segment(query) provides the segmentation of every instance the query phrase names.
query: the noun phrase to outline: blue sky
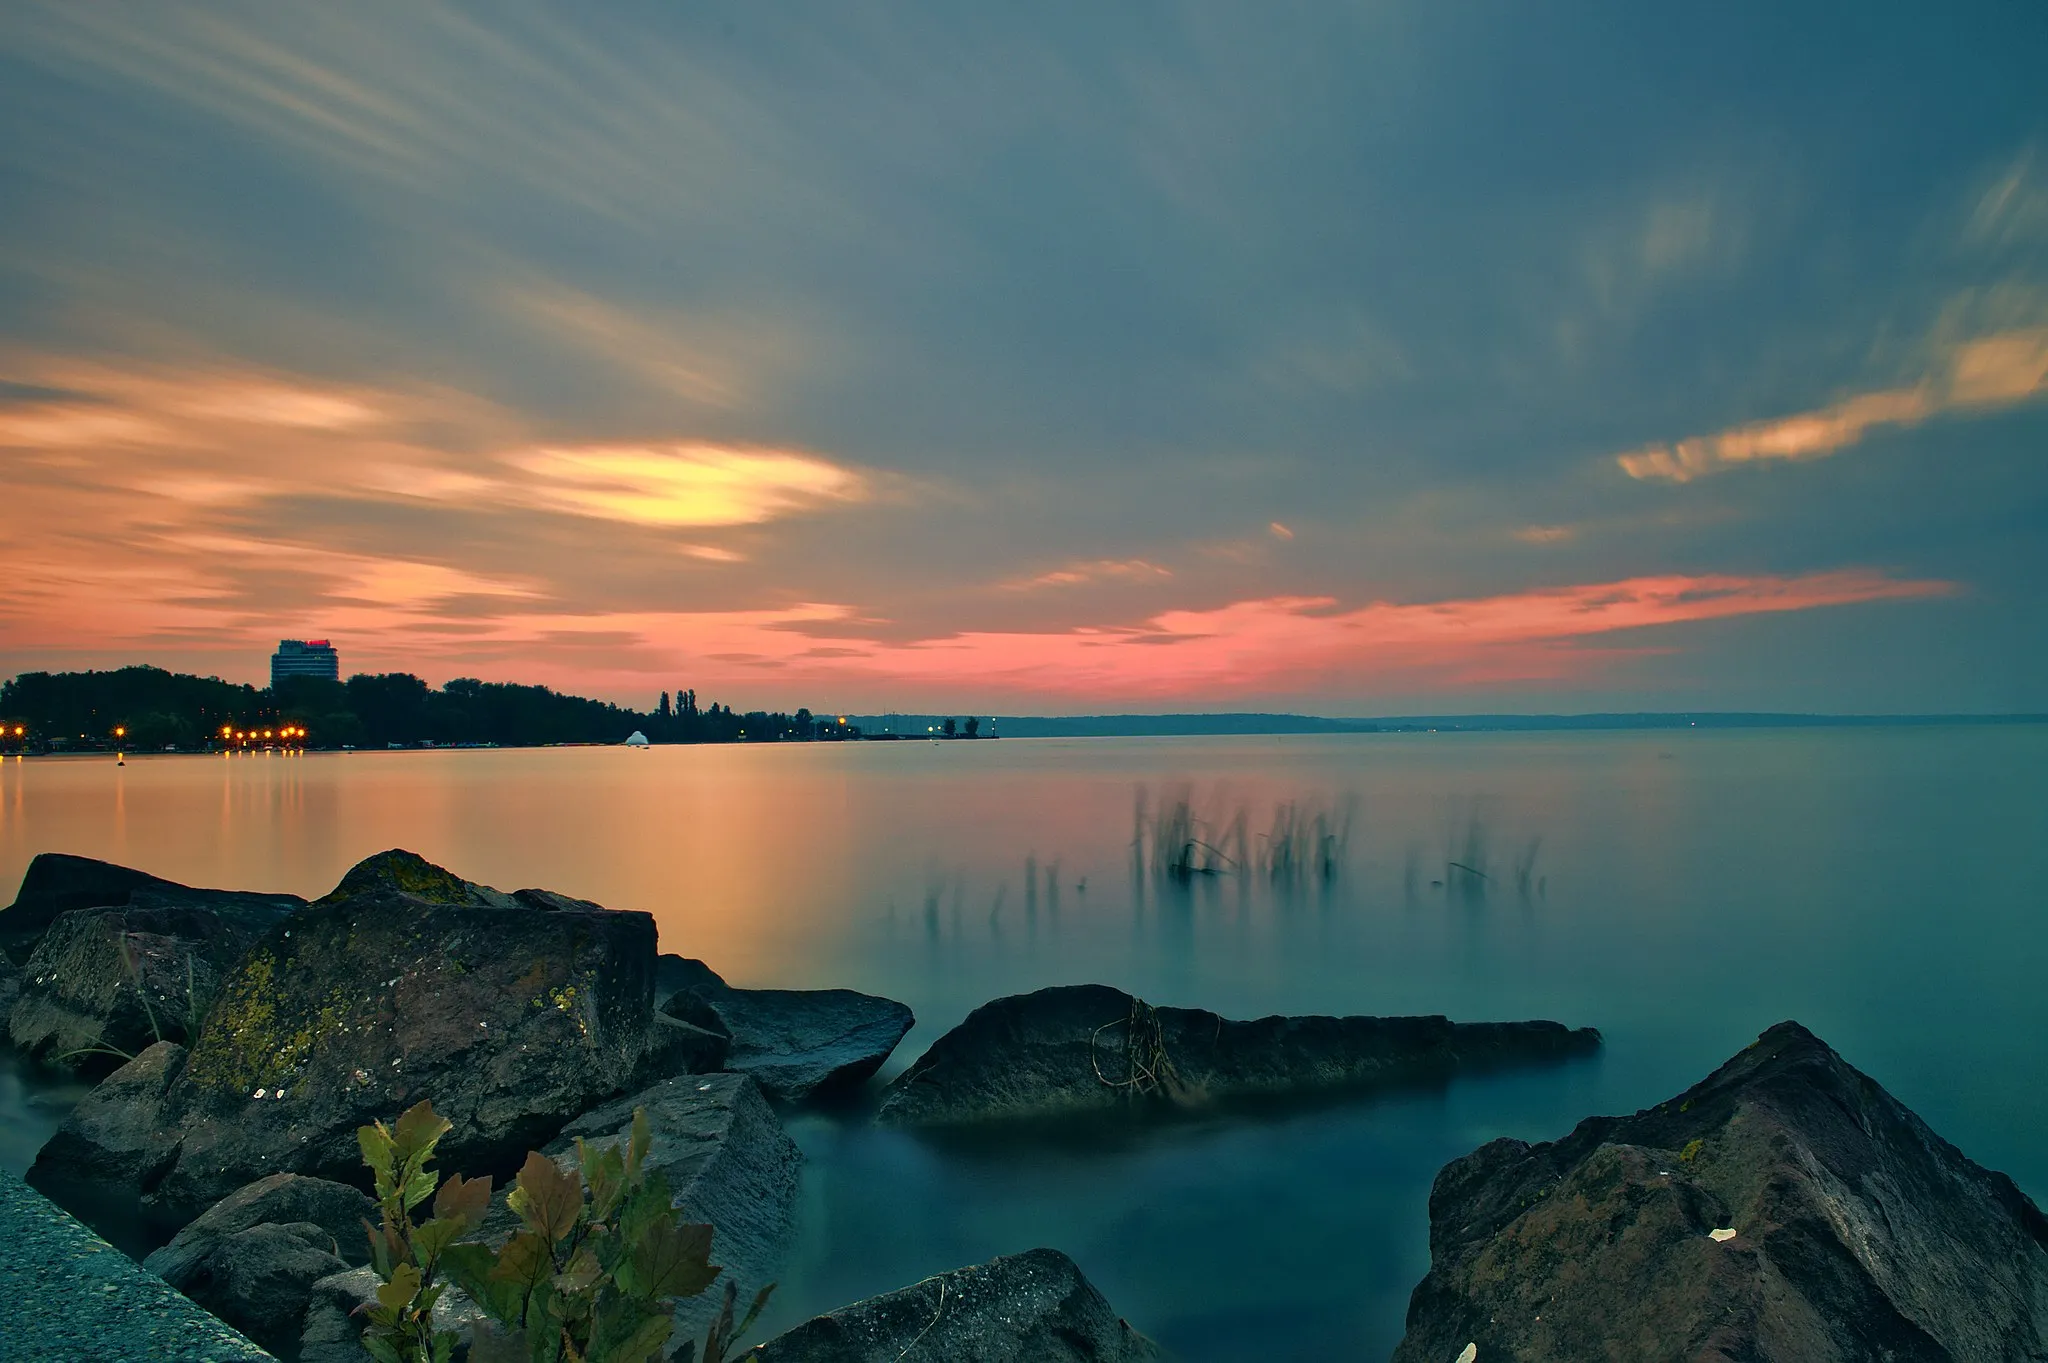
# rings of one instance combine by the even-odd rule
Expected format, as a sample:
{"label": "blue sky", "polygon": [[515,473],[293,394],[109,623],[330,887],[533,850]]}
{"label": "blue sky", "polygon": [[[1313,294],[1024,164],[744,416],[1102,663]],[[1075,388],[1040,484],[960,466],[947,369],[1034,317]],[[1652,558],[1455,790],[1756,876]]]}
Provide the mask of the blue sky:
{"label": "blue sky", "polygon": [[308,6],[10,5],[0,19],[0,670],[149,660],[253,680],[277,636],[332,635],[353,667],[542,681],[637,702],[682,684],[749,704],[1033,711],[1278,708],[1352,714],[1469,709],[2048,710],[2048,90],[2042,6],[1243,5]]}

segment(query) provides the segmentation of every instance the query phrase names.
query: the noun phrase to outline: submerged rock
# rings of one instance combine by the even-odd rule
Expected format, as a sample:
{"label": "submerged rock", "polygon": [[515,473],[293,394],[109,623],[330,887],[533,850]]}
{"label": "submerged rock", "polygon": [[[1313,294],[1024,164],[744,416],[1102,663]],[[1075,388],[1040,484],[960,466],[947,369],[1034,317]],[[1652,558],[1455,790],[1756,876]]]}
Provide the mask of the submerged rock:
{"label": "submerged rock", "polygon": [[1155,1345],[1128,1326],[1065,1254],[1042,1248],[941,1274],[915,1285],[850,1305],[796,1326],[757,1350],[759,1363],[1143,1363],[1163,1357]]}
{"label": "submerged rock", "polygon": [[873,1077],[915,1021],[910,1008],[898,1002],[849,990],[735,990],[699,962],[683,961],[681,969],[671,967],[670,976],[678,988],[662,1005],[665,1014],[731,1039],[722,1068],[752,1075],[773,1100],[789,1103],[846,1092]]}
{"label": "submerged rock", "polygon": [[[597,1147],[629,1140],[634,1109],[646,1109],[652,1138],[646,1163],[666,1176],[675,1205],[690,1219],[715,1227],[712,1258],[725,1271],[704,1295],[679,1301],[675,1315],[677,1339],[701,1339],[716,1311],[728,1278],[738,1286],[742,1308],[758,1290],[780,1276],[793,1244],[802,1155],[751,1077],[732,1073],[675,1077],[580,1116],[542,1151],[564,1169],[577,1168],[576,1138]],[[500,1197],[478,1238],[495,1242],[509,1235],[518,1223]]]}
{"label": "submerged rock", "polygon": [[2011,1363],[2048,1357],[2048,1218],[2006,1177],[1974,1164],[1879,1086],[1796,1023],[1780,1023],[1686,1094],[1630,1117],[1590,1117],[1561,1141],[1537,1146],[1499,1139],[1443,1168],[1430,1195],[1432,1269],[1414,1292],[1396,1363],[1434,1363],[1459,1356],[1530,1363],[1573,1360],[1801,1359],[1803,1363]]}
{"label": "submerged rock", "polygon": [[305,904],[298,896],[193,888],[114,863],[62,853],[41,853],[31,861],[13,904],[0,912],[0,949],[18,962],[25,961],[46,930],[62,914],[76,909],[125,906],[141,891],[154,903],[207,906],[223,910],[236,909],[280,915]]}
{"label": "submerged rock", "polygon": [[73,909],[62,913],[42,936],[22,973],[20,994],[7,1016],[9,1038],[18,1049],[39,1060],[104,1071],[158,1040],[188,1042],[225,972],[289,910],[272,903],[193,904],[166,899],[152,890],[137,890],[125,907]]}
{"label": "submerged rock", "polygon": [[[265,1173],[294,1172],[342,1180],[363,1178],[355,1128],[428,1098],[454,1125],[438,1146],[442,1169],[472,1172],[516,1166],[525,1151],[551,1140],[569,1118],[626,1089],[644,1067],[653,1036],[654,923],[647,914],[560,906],[537,908],[462,879],[409,853],[390,851],[353,868],[337,889],[271,930],[225,977],[181,1070],[152,1102],[172,1154],[125,1171],[151,1204],[190,1215]],[[68,1164],[117,1165],[120,1151],[90,1148],[89,1130],[60,1134]]]}
{"label": "submerged rock", "polygon": [[1108,1110],[1133,1101],[1190,1104],[1216,1099],[1410,1083],[1495,1067],[1550,1060],[1597,1050],[1600,1035],[1591,1028],[1571,1030],[1556,1022],[1453,1023],[1442,1017],[1274,1017],[1236,1022],[1202,1010],[1155,1007],[1112,987],[1087,985],[1050,988],[985,1004],[939,1040],[888,1087],[877,1119],[899,1125],[952,1124]]}

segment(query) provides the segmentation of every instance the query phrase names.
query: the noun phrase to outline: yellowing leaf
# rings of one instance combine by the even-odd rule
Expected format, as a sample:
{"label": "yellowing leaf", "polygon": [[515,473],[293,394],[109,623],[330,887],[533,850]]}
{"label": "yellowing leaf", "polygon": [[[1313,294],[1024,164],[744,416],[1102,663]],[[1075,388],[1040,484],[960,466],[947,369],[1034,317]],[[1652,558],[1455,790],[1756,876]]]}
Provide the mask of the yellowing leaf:
{"label": "yellowing leaf", "polygon": [[430,1100],[422,1100],[400,1116],[393,1130],[394,1151],[398,1161],[405,1162],[430,1154],[439,1138],[452,1128],[450,1122],[433,1111]]}
{"label": "yellowing leaf", "polygon": [[408,1310],[418,1295],[422,1280],[420,1270],[410,1263],[401,1263],[394,1266],[390,1278],[377,1288],[375,1295],[378,1304],[386,1310],[395,1314]]}
{"label": "yellowing leaf", "polygon": [[437,1219],[460,1221],[466,1230],[480,1225],[488,1213],[492,1182],[489,1177],[465,1179],[459,1174],[449,1177],[441,1186],[434,1201],[433,1212]]}
{"label": "yellowing leaf", "polygon": [[578,1172],[561,1170],[555,1163],[538,1152],[530,1152],[517,1177],[517,1185],[508,1198],[508,1205],[519,1215],[530,1230],[545,1237],[550,1244],[565,1237],[575,1228],[583,1208],[582,1180]]}

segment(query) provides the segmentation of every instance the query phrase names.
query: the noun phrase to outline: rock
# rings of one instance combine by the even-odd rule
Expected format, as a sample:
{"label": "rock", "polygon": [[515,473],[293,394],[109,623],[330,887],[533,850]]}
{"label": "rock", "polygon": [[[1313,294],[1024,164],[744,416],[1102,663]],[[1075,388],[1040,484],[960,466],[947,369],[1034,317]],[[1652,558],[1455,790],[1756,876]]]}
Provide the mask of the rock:
{"label": "rock", "polygon": [[[294,1172],[349,1182],[364,1179],[355,1128],[427,1099],[454,1124],[437,1149],[443,1171],[502,1172],[555,1136],[567,1119],[620,1092],[644,1069],[653,1039],[654,924],[646,913],[528,906],[402,852],[391,851],[353,868],[338,889],[275,927],[229,971],[157,1113],[174,1154],[162,1168],[138,1177],[148,1204],[188,1216],[269,1172]],[[74,1161],[117,1163],[109,1151],[71,1155]]]}
{"label": "rock", "polygon": [[204,1252],[183,1263],[178,1274],[165,1274],[165,1280],[197,1304],[273,1353],[293,1351],[301,1338],[314,1283],[347,1268],[326,1228],[310,1223],[265,1223],[250,1226],[212,1241]]}
{"label": "rock", "polygon": [[380,1213],[374,1200],[359,1189],[332,1181],[285,1173],[267,1176],[227,1196],[179,1231],[170,1243],[147,1256],[143,1266],[179,1286],[218,1243],[228,1237],[260,1225],[310,1224],[318,1227],[333,1244],[335,1254],[349,1264],[367,1263],[368,1251],[364,1222],[376,1223]]}
{"label": "rock", "polygon": [[665,1014],[654,1016],[655,1033],[640,1082],[648,1085],[670,1076],[711,1073],[725,1069],[732,1039],[721,1028],[704,1028]]}
{"label": "rock", "polygon": [[22,970],[7,956],[0,954],[0,1017],[4,1017],[11,1012],[13,1005],[19,996],[22,980]]}
{"label": "rock", "polygon": [[63,853],[41,853],[32,860],[13,904],[0,912],[0,948],[17,962],[26,960],[38,940],[59,915],[75,909],[128,905],[140,891],[159,904],[174,903],[285,913],[305,904],[298,896],[203,889],[185,886],[128,867]]}
{"label": "rock", "polygon": [[[577,1167],[576,1137],[598,1146],[628,1140],[635,1107],[645,1107],[652,1134],[647,1166],[664,1172],[675,1204],[689,1218],[715,1227],[712,1258],[726,1270],[704,1295],[679,1302],[675,1316],[678,1339],[702,1337],[716,1311],[728,1277],[738,1285],[742,1310],[755,1292],[780,1276],[793,1242],[802,1155],[750,1076],[725,1073],[673,1078],[578,1117],[543,1152],[565,1169]],[[519,1224],[499,1197],[478,1239],[501,1243]]]}
{"label": "rock", "polygon": [[939,1275],[913,1286],[862,1301],[803,1323],[770,1341],[758,1351],[759,1363],[1133,1363],[1162,1358],[1158,1348],[1123,1321],[1066,1254],[1044,1247]]}
{"label": "rock", "polygon": [[1598,1049],[1599,1033],[1551,1022],[1453,1023],[1442,1017],[1270,1017],[1248,1022],[1227,1020],[1203,1010],[1156,1008],[1106,985],[1053,987],[984,1004],[936,1042],[886,1090],[877,1120],[898,1125],[951,1124],[1107,1110],[1132,1102],[1190,1104],[1217,1099],[1411,1083],[1476,1070],[1557,1059]]}
{"label": "rock", "polygon": [[658,1008],[679,991],[707,988],[724,989],[728,987],[725,981],[702,962],[671,953],[663,953],[657,958],[655,999]]}
{"label": "rock", "polygon": [[[369,1356],[361,1341],[366,1321],[357,1311],[373,1300],[380,1281],[373,1269],[364,1267],[331,1274],[311,1284],[296,1352],[299,1363],[365,1363]],[[435,1329],[463,1333],[483,1316],[480,1308],[451,1283],[431,1311]]]}
{"label": "rock", "polygon": [[846,1092],[872,1078],[915,1021],[910,1008],[894,1001],[843,989],[802,991],[733,989],[697,961],[682,964],[699,967],[702,976],[693,980],[672,969],[679,989],[661,1005],[664,1013],[731,1039],[723,1068],[752,1075],[773,1100],[790,1103]]}
{"label": "rock", "polygon": [[188,1041],[224,973],[287,911],[279,905],[224,902],[218,905],[185,903],[139,889],[125,907],[73,909],[60,914],[43,935],[24,969],[19,997],[7,1016],[9,1037],[17,1048],[39,1060],[104,1071],[157,1040]]}
{"label": "rock", "polygon": [[1780,1023],[1686,1094],[1629,1117],[1590,1117],[1560,1142],[1534,1146],[1498,1139],[1440,1171],[1430,1198],[1432,1268],[1413,1294],[1397,1363],[1437,1363],[1467,1350],[1480,1361],[1798,1359],[1806,1363],[2010,1363],[2048,1357],[2048,1218],[2006,1177],[1975,1165],[1884,1090],[1796,1023]]}
{"label": "rock", "polygon": [[160,1175],[177,1153],[177,1137],[166,1111],[166,1097],[187,1063],[186,1048],[169,1041],[154,1044],[98,1084],[79,1101],[37,1155],[26,1181],[64,1203],[60,1189],[96,1189],[107,1194],[137,1195]]}

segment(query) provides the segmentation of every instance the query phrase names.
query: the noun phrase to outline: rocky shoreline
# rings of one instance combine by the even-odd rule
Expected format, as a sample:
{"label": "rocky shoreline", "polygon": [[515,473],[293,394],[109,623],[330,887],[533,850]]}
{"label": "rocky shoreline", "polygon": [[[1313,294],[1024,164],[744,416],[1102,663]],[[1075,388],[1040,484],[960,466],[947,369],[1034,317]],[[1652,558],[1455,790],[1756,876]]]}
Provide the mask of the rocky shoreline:
{"label": "rocky shoreline", "polygon": [[[802,1155],[781,1125],[790,1110],[873,1102],[875,1121],[907,1129],[1038,1123],[1119,1113],[1136,1122],[1243,1100],[1295,1095],[1359,1096],[1502,1067],[1543,1065],[1597,1050],[1599,1033],[1552,1022],[1453,1023],[1443,1017],[1274,1017],[1245,1021],[1151,1003],[1105,985],[1064,986],[986,1003],[877,1093],[873,1081],[915,1020],[904,1004],[848,990],[738,990],[700,959],[660,952],[653,918],[536,889],[500,892],[395,849],[363,860],[319,900],[195,889],[82,857],[38,856],[0,922],[0,1003],[13,1045],[38,1061],[103,1076],[38,1155],[29,1180],[60,1204],[120,1202],[177,1231],[143,1266],[277,1357],[323,1363],[365,1358],[360,1308],[378,1287],[359,1224],[371,1199],[356,1130],[428,1099],[450,1125],[437,1151],[441,1171],[495,1179],[500,1192],[472,1233],[492,1245],[517,1229],[501,1190],[530,1150],[569,1173],[589,1149],[624,1145],[638,1109],[676,1209],[715,1228],[716,1290],[675,1302],[673,1345],[704,1336],[728,1281],[743,1299],[784,1272],[797,1235]],[[1397,1361],[1747,1358],[2015,1360],[2048,1358],[2048,1222],[2009,1180],[1978,1168],[1803,1028],[1782,1024],[1686,1094],[1631,1118],[1593,1118],[1551,1146],[1497,1141],[1445,1168],[1430,1199],[1432,1268],[1415,1291]],[[798,1324],[745,1356],[769,1360],[1136,1360],[1163,1357],[1056,1249],[1038,1248],[957,1270]],[[480,1313],[456,1292],[436,1306],[436,1323],[464,1332]]]}

